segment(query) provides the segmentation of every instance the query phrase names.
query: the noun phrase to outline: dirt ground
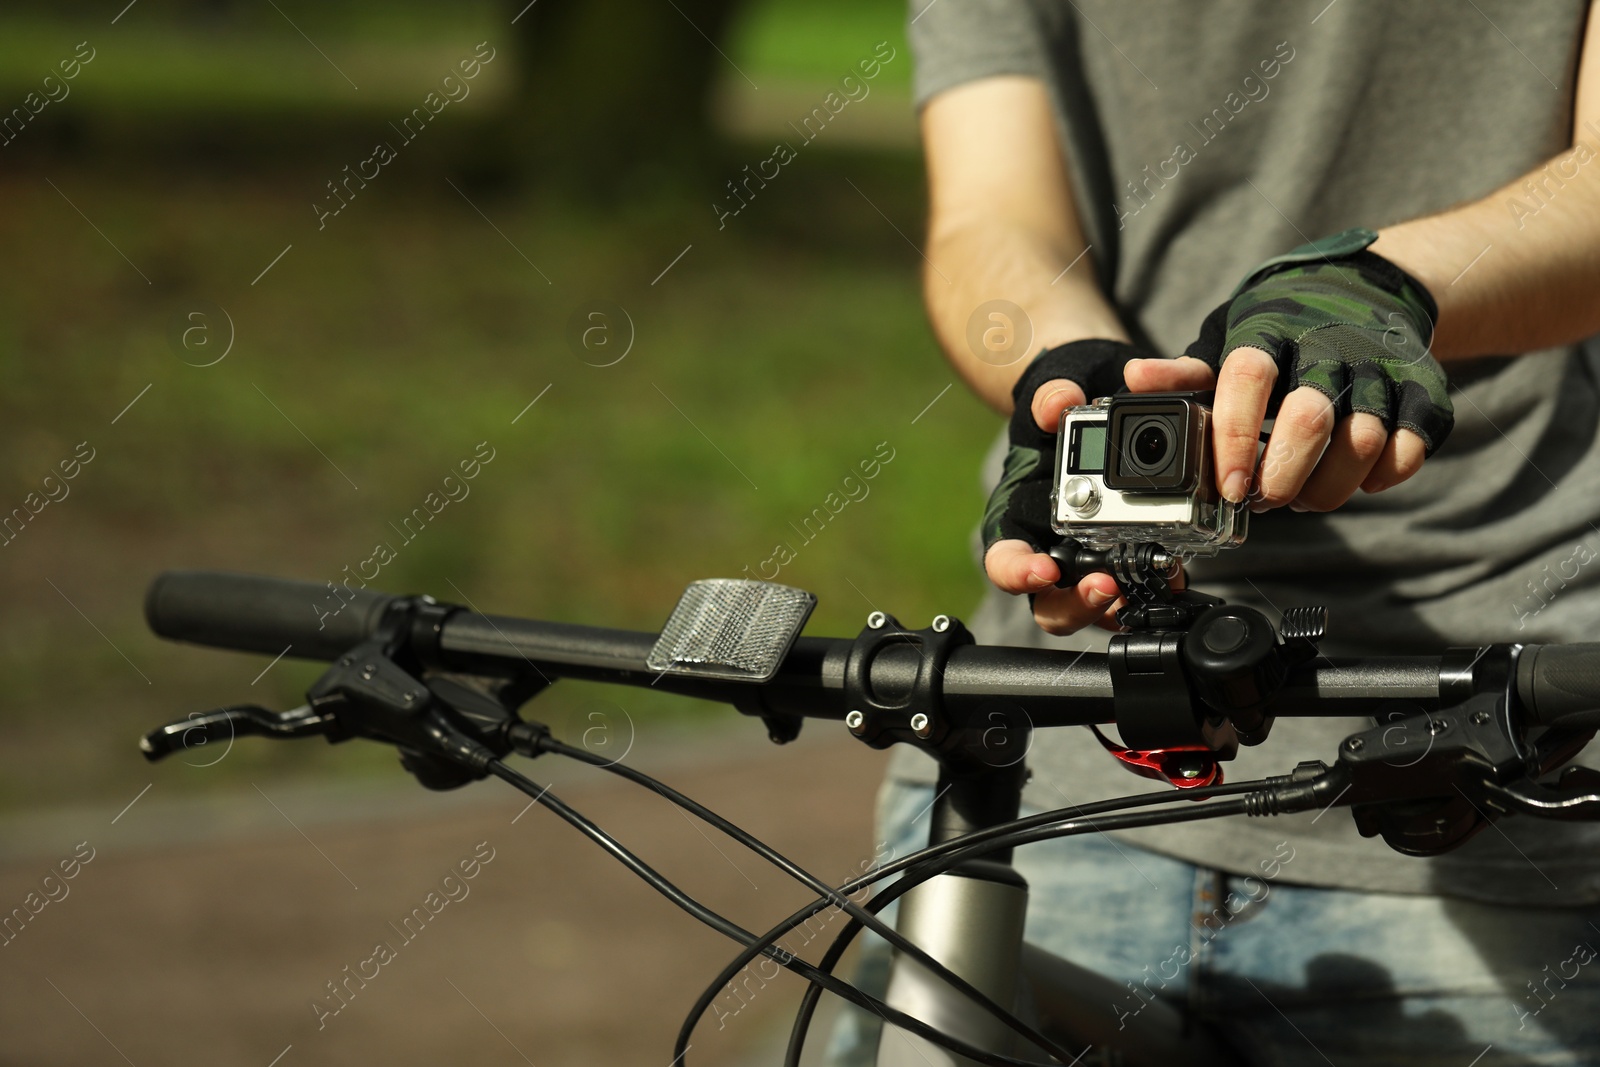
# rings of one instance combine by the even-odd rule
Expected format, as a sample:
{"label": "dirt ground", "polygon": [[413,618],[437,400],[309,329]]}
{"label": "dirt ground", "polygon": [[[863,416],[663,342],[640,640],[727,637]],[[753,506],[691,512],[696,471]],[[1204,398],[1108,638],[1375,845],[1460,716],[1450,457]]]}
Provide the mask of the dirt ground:
{"label": "dirt ground", "polygon": [[[40,908],[0,949],[0,1064],[38,1067],[134,1064],[312,1067],[320,1064],[669,1065],[673,1037],[687,1007],[733,953],[733,946],[667,903],[568,827],[494,780],[454,794],[431,794],[397,781],[383,792],[272,784],[224,800],[161,796],[161,766],[155,766],[151,790],[123,811],[92,809],[35,816],[7,827],[0,866],[0,908]],[[871,802],[884,757],[816,724],[787,749],[746,740],[707,755],[701,742],[680,740],[634,762],[731,818],[830,881],[841,881],[872,856]],[[761,930],[809,898],[756,858],[713,832],[704,833],[660,797],[597,771],[548,759],[520,765],[692,893],[745,926]],[[686,1062],[718,1065],[764,1062],[800,988],[786,976],[758,992],[746,1009],[702,1025]],[[64,860],[75,877],[45,880]],[[344,981],[343,1001],[328,994],[332,981]],[[415,908],[428,919],[402,927]]]}

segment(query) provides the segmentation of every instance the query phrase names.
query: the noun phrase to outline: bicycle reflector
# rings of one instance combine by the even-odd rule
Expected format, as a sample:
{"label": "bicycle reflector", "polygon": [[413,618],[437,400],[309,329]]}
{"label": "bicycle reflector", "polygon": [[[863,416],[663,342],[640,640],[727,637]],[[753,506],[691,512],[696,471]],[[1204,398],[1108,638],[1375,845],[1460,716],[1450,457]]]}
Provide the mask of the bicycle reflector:
{"label": "bicycle reflector", "polygon": [[816,596],[803,590],[763,581],[740,579],[708,579],[691,583],[681,597],[646,660],[648,669],[666,674],[764,683],[774,677],[816,605]]}

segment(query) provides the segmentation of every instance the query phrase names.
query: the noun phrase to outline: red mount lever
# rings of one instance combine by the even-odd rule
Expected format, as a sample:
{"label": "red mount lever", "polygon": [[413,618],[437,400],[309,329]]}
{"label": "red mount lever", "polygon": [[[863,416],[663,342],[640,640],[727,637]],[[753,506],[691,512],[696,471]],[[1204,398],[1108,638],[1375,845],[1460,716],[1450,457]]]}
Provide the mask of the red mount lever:
{"label": "red mount lever", "polygon": [[1137,750],[1116,744],[1104,735],[1097,726],[1089,725],[1092,731],[1103,747],[1129,771],[1140,776],[1165,782],[1179,789],[1191,789],[1223,784],[1224,776],[1220,762],[1211,750],[1203,746],[1177,746],[1165,749]]}

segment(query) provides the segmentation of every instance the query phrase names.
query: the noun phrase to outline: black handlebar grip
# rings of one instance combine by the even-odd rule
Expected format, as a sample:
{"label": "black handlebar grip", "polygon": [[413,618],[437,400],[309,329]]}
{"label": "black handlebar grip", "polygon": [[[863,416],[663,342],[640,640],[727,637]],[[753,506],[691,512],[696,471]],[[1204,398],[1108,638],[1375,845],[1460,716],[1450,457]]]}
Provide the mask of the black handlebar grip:
{"label": "black handlebar grip", "polygon": [[150,629],[159,636],[213,647],[330,661],[373,634],[393,595],[270,577],[206,571],[167,571],[153,581],[145,598],[145,616]]}
{"label": "black handlebar grip", "polygon": [[[1547,726],[1565,718],[1567,725],[1592,725],[1592,723],[1572,718],[1583,713],[1600,712],[1600,643],[1583,643],[1566,645],[1526,646],[1518,656],[1516,685],[1518,697],[1532,723]],[[1583,720],[1597,720],[1597,715],[1585,715]]]}

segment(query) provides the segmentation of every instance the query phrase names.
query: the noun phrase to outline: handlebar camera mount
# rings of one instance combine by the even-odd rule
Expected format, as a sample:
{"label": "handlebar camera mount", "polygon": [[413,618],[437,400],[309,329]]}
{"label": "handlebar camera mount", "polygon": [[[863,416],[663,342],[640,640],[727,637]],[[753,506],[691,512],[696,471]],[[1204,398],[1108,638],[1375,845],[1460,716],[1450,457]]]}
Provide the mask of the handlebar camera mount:
{"label": "handlebar camera mount", "polygon": [[1281,634],[1262,612],[1193,590],[1173,588],[1179,572],[1179,558],[1157,543],[1119,543],[1105,549],[1092,549],[1067,538],[1049,552],[1062,570],[1057,586],[1070,587],[1090,573],[1108,573],[1115,579],[1126,603],[1116,614],[1126,631],[1112,636],[1107,647],[1115,690],[1115,721],[1124,744],[1115,744],[1096,728],[1092,728],[1105,749],[1132,772],[1185,789],[1221,784],[1223,762],[1235,756],[1240,745],[1260,745],[1269,735],[1273,719],[1267,708],[1292,668],[1313,659],[1326,629],[1327,610],[1318,607],[1296,608],[1284,615]]}

